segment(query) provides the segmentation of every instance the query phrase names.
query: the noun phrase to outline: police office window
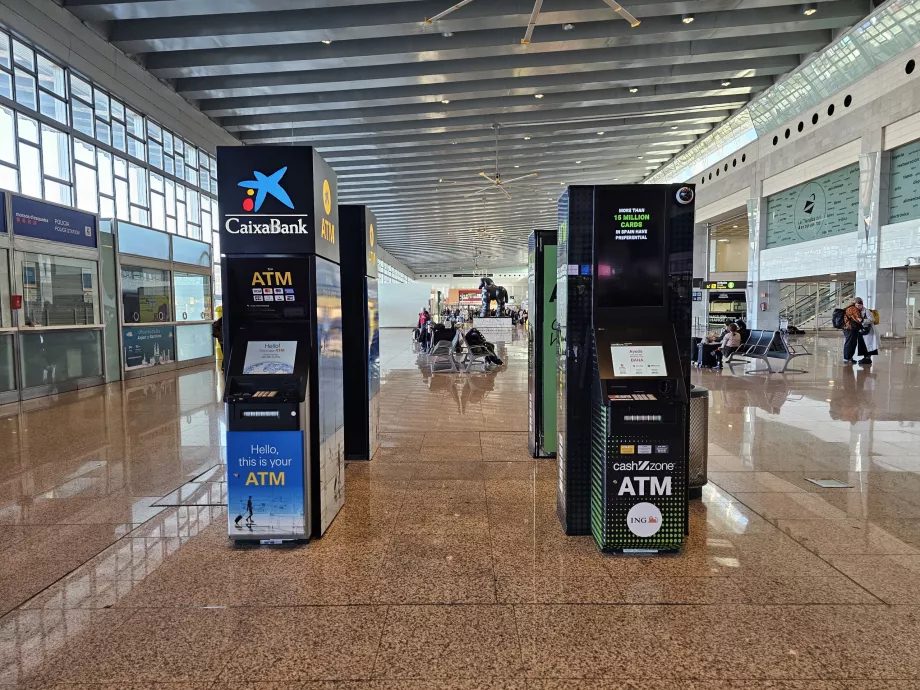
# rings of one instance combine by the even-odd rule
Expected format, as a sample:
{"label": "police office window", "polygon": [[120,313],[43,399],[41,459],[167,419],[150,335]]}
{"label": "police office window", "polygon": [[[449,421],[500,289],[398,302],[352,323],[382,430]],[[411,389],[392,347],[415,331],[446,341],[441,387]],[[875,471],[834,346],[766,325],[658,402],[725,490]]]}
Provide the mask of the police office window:
{"label": "police office window", "polygon": [[171,288],[169,271],[144,267],[122,266],[122,295],[124,323],[147,323],[171,321]]}
{"label": "police office window", "polygon": [[15,252],[14,259],[18,270],[16,278],[23,297],[23,322],[25,326],[37,327],[44,326],[68,326],[94,324],[99,322],[98,309],[98,292],[96,288],[95,273],[96,265],[94,261],[26,252]]}

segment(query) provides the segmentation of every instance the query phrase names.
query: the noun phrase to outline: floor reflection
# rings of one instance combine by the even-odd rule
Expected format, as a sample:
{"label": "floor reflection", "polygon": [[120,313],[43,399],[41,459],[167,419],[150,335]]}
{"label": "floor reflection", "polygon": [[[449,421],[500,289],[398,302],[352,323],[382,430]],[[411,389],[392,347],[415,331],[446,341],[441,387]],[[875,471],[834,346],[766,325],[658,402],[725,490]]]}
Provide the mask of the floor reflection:
{"label": "floor reflection", "polygon": [[[324,538],[301,548],[279,550],[234,548],[227,540],[222,438],[225,431],[218,379],[213,369],[171,374],[7,409],[0,419],[0,521],[3,525],[0,638],[0,685],[48,687],[84,682],[111,689],[170,682],[180,687],[237,688],[256,682],[304,688],[351,680],[357,687],[535,687],[608,687],[610,676],[636,687],[703,688],[787,687],[914,687],[920,678],[920,661],[903,651],[920,643],[916,577],[920,573],[919,358],[914,341],[885,350],[871,370],[839,366],[839,338],[818,338],[800,376],[694,371],[694,381],[710,390],[709,484],[691,507],[691,532],[684,551],[676,557],[603,557],[588,537],[565,537],[556,516],[557,467],[553,460],[534,461],[526,452],[527,398],[526,343],[518,330],[502,347],[503,366],[490,371],[431,374],[411,345],[409,330],[381,332],[381,447],[372,461],[347,464],[346,504]],[[809,478],[839,478],[848,488],[825,489]]]}

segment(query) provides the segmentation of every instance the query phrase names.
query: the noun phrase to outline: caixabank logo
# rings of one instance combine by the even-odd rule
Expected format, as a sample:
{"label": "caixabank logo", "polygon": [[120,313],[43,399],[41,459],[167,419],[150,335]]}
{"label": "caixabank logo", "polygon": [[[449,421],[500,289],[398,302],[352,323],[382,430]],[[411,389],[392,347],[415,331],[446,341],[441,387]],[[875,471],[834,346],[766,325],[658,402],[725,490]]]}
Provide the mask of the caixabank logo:
{"label": "caixabank logo", "polygon": [[282,181],[288,169],[285,165],[269,175],[255,169],[252,174],[253,179],[249,179],[238,182],[237,186],[245,190],[240,203],[243,213],[225,215],[225,228],[228,233],[235,234],[309,234],[309,226],[305,223],[301,214],[267,213],[259,213],[268,199],[274,200],[287,209],[294,210],[295,206]]}

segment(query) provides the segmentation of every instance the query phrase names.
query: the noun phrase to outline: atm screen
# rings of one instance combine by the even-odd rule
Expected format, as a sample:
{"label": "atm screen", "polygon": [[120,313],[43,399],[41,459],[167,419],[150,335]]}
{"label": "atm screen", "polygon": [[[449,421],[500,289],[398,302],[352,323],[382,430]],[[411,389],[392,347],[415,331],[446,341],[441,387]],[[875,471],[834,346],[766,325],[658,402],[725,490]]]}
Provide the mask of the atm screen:
{"label": "atm screen", "polygon": [[243,368],[243,374],[293,374],[297,347],[297,341],[248,341]]}
{"label": "atm screen", "polygon": [[596,230],[596,274],[597,306],[602,307],[659,307],[664,305],[665,273],[663,223],[662,215],[653,204],[628,206],[624,204],[611,204],[610,213],[606,214]]}
{"label": "atm screen", "polygon": [[660,343],[637,343],[635,344],[611,344],[611,353],[614,375],[616,377],[667,377],[667,371],[664,352]]}

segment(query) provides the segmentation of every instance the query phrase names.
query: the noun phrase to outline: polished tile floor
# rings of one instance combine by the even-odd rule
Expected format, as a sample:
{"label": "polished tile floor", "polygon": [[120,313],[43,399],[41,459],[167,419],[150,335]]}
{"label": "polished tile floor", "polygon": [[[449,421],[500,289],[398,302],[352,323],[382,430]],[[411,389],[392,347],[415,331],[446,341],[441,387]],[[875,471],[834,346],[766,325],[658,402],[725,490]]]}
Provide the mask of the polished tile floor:
{"label": "polished tile floor", "polygon": [[[234,549],[227,541],[222,459],[223,415],[217,374],[209,368],[102,388],[0,410],[0,677],[0,688],[182,688],[565,689],[854,689],[920,687],[920,421],[920,339],[891,346],[870,369],[841,367],[839,338],[819,338],[805,374],[768,377],[735,371],[693,373],[710,390],[710,485],[692,507],[691,535],[681,556],[656,558],[604,557],[589,538],[563,536],[555,515],[555,463],[530,459],[526,452],[526,349],[520,341],[505,345],[505,367],[486,375],[429,374],[418,363],[404,331],[386,331],[382,338],[382,446],[371,463],[351,463],[346,470],[346,505],[323,539],[296,549]],[[851,488],[820,489],[807,478],[843,479]]]}

